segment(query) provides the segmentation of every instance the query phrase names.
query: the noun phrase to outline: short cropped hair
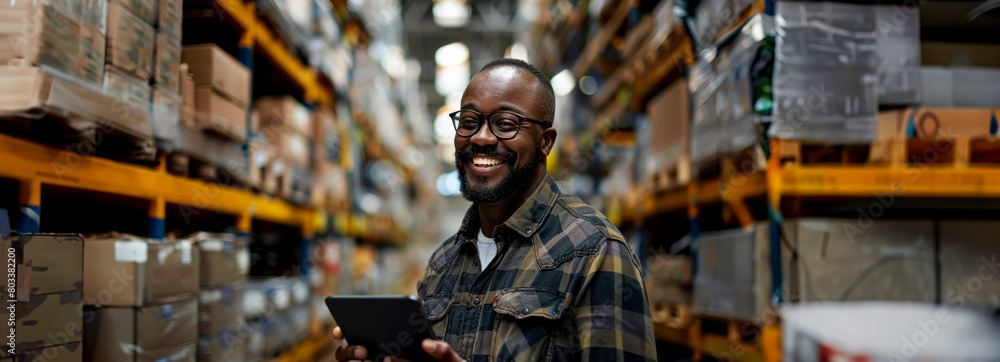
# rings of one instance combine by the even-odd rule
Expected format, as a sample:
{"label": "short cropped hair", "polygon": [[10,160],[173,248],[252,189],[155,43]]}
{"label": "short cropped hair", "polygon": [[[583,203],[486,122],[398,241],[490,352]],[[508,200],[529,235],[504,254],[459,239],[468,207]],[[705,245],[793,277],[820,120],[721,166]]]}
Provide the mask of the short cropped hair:
{"label": "short cropped hair", "polygon": [[479,71],[482,72],[495,67],[501,67],[505,66],[514,67],[526,71],[535,77],[541,86],[543,91],[539,102],[543,113],[541,121],[546,122],[550,128],[553,124],[555,113],[555,96],[553,88],[549,79],[540,71],[534,66],[522,60],[514,58],[500,58],[489,62]]}

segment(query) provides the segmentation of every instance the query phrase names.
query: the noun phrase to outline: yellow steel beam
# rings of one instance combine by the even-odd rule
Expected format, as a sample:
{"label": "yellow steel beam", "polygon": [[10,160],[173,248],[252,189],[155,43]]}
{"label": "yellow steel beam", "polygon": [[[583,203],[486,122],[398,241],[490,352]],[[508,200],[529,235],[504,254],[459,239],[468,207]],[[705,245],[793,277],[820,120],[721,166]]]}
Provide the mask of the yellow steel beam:
{"label": "yellow steel beam", "polygon": [[91,156],[82,156],[70,151],[46,146],[9,136],[0,134],[0,177],[60,186],[143,199],[156,203],[171,203],[235,215],[251,214],[255,218],[290,225],[305,225],[312,222],[311,209],[295,206],[283,201],[254,195],[248,191],[232,189],[212,183],[174,176],[166,173],[164,169],[151,169]]}
{"label": "yellow steel beam", "polygon": [[787,168],[779,171],[781,194],[785,196],[840,196],[853,197],[880,196],[890,193],[896,197],[1000,197],[1000,167],[971,166],[967,168],[941,167],[925,167],[913,166],[907,167],[863,166],[845,167],[827,166]]}

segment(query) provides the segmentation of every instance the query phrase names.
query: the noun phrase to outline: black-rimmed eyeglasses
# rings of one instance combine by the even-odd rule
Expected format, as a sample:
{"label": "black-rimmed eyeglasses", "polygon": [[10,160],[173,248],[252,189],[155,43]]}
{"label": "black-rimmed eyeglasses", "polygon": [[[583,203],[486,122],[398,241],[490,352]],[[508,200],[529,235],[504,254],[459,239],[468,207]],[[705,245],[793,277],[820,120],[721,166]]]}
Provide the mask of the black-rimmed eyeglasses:
{"label": "black-rimmed eyeglasses", "polygon": [[484,114],[471,110],[461,110],[449,114],[451,119],[459,136],[466,137],[470,137],[478,132],[483,123],[483,120],[487,119],[492,133],[499,139],[507,140],[516,137],[524,122],[534,123],[540,126],[544,129],[550,127],[547,123],[531,119],[512,112],[502,111]]}

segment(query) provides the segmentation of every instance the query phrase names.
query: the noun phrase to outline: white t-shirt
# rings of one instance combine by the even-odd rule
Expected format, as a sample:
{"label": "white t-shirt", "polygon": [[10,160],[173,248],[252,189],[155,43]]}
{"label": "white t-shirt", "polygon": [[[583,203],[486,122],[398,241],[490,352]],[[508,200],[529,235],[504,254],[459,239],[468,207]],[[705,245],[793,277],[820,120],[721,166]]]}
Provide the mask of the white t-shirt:
{"label": "white t-shirt", "polygon": [[483,271],[495,257],[497,253],[497,247],[493,238],[489,238],[485,236],[481,229],[480,230],[477,239],[477,245],[478,253],[481,264],[481,271]]}

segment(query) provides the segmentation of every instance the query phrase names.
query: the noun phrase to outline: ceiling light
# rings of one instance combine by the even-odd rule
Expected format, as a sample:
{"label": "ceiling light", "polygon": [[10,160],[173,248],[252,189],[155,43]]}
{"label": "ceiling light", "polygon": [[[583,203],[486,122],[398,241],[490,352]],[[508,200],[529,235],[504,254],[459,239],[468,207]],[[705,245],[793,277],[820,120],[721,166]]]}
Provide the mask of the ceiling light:
{"label": "ceiling light", "polygon": [[464,1],[450,0],[443,0],[434,3],[432,11],[435,23],[442,27],[461,27],[467,25],[469,21],[471,12],[469,6]]}
{"label": "ceiling light", "polygon": [[576,83],[572,74],[569,69],[567,69],[562,71],[557,74],[551,79],[551,83],[553,87],[553,89],[557,96],[564,96],[570,93],[573,89]]}
{"label": "ceiling light", "polygon": [[521,59],[527,62],[530,62],[528,55],[528,51],[526,45],[520,42],[516,42],[508,49],[507,56],[511,58]]}
{"label": "ceiling light", "polygon": [[443,46],[437,49],[435,53],[435,61],[438,66],[445,67],[459,65],[468,61],[470,55],[469,48],[463,43],[459,42],[455,42]]}
{"label": "ceiling light", "polygon": [[468,63],[455,66],[440,67],[436,70],[435,79],[435,90],[442,95],[447,95],[456,92],[463,91],[468,84],[471,76]]}

